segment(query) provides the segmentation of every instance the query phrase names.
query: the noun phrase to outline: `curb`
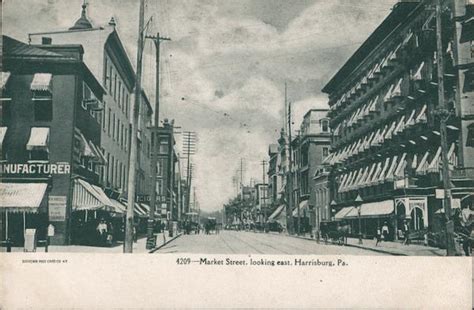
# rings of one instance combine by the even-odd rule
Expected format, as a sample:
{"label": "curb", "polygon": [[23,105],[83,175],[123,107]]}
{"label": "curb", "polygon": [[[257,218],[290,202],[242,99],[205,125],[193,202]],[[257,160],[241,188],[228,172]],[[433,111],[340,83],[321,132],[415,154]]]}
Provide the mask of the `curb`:
{"label": "curb", "polygon": [[[344,244],[344,246],[346,246],[363,249],[366,250],[380,253],[387,254],[395,256],[410,256],[407,254],[394,252],[385,250],[372,248],[370,247],[366,247],[358,245],[352,244]],[[287,234],[287,236],[306,240],[315,241],[315,239],[313,239],[306,237],[296,236]]]}
{"label": "curb", "polygon": [[178,238],[182,235],[184,234],[182,233],[180,233],[178,234],[165,242],[165,243],[162,244],[147,252],[150,254],[151,254],[157,251],[166,245]]}

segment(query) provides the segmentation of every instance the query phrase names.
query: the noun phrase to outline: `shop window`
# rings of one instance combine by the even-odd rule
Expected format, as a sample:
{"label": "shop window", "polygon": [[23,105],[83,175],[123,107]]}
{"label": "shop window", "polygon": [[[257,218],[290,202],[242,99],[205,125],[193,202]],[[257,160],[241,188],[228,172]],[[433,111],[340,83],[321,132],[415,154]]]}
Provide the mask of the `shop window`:
{"label": "shop window", "polygon": [[49,96],[39,96],[35,94],[33,99],[34,103],[34,117],[35,121],[52,121],[53,117],[53,109],[52,98]]}

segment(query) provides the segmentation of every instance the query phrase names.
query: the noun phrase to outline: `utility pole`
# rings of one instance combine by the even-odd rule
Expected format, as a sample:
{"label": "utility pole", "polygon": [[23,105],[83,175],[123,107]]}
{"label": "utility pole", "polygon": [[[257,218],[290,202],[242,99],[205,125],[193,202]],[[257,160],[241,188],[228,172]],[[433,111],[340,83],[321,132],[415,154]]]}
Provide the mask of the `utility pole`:
{"label": "utility pole", "polygon": [[454,224],[452,219],[451,200],[451,185],[449,171],[448,144],[447,139],[447,120],[449,119],[450,113],[447,108],[445,100],[444,77],[444,52],[442,44],[442,0],[436,0],[436,18],[437,58],[438,91],[438,108],[435,112],[440,117],[440,139],[441,145],[442,167],[441,175],[442,175],[444,191],[444,208],[446,220],[446,242],[447,256],[455,256],[454,229]]}
{"label": "utility pole", "polygon": [[160,96],[160,42],[163,40],[171,40],[168,38],[160,37],[159,33],[155,36],[145,36],[146,39],[151,39],[155,43],[156,53],[156,57],[155,98],[154,125],[152,129],[152,134],[154,137],[152,146],[153,150],[151,161],[151,170],[152,174],[150,190],[150,211],[147,228],[147,239],[146,248],[150,249],[154,248],[156,244],[156,240],[154,236],[154,229],[155,219],[154,219],[156,207],[156,194],[157,172],[158,157],[159,149],[158,136],[159,118]]}
{"label": "utility pole", "polygon": [[266,196],[266,184],[265,180],[266,170],[266,161],[264,160],[262,160],[262,173],[263,185],[262,196],[264,216],[264,231],[267,232],[267,215]]}
{"label": "utility pole", "polygon": [[[287,178],[287,187],[288,199],[286,211],[287,219],[287,228],[289,233],[292,234],[294,233],[294,228],[292,214],[293,205],[292,192],[292,161],[291,138],[291,105],[292,104],[288,103],[288,110],[287,109],[287,85],[285,82],[285,117],[287,117],[288,125],[288,133],[290,142],[289,147],[288,161],[289,161],[288,167]],[[288,111],[288,116],[286,111]],[[286,123],[285,126],[286,128]]]}
{"label": "utility pole", "polygon": [[138,37],[137,48],[137,70],[135,88],[135,99],[133,107],[133,120],[131,126],[131,131],[130,152],[129,159],[130,159],[128,175],[128,202],[125,227],[125,239],[123,251],[125,253],[133,253],[133,243],[134,213],[135,193],[136,166],[137,158],[137,131],[141,98],[141,90],[142,92],[141,84],[142,68],[143,46],[144,38],[143,34],[144,30],[144,4],[145,0],[140,0]]}
{"label": "utility pole", "polygon": [[[293,172],[293,159],[292,138],[292,127],[291,102],[288,102],[288,112],[289,144],[289,161],[290,191],[290,198],[289,200],[291,204],[291,209],[293,209],[293,205],[295,204],[294,198],[293,179],[294,179]],[[300,221],[299,214],[300,216],[299,204],[297,204],[297,211],[296,234],[299,235],[300,233]],[[290,215],[292,221],[292,210]]]}
{"label": "utility pole", "polygon": [[190,156],[195,154],[196,152],[196,140],[197,140],[195,132],[194,132],[187,131],[183,132],[183,152],[187,157],[187,173],[186,178],[187,178],[186,182],[187,186],[186,197],[186,213],[189,212],[190,207],[190,203],[191,179],[191,160],[190,162],[191,157]]}

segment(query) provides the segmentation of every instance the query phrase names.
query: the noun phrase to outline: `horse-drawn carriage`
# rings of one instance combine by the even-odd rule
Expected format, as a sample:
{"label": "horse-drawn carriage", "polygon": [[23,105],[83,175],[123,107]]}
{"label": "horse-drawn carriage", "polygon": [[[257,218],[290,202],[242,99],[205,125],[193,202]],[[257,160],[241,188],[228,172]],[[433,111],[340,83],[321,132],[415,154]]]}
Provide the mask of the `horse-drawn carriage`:
{"label": "horse-drawn carriage", "polygon": [[350,232],[350,225],[344,222],[338,221],[325,221],[320,223],[320,229],[321,235],[326,245],[330,242],[334,244],[343,245],[347,244],[347,237]]}
{"label": "horse-drawn carriage", "polygon": [[216,233],[217,235],[218,231],[218,227],[217,223],[216,218],[212,217],[208,217],[204,226],[205,232],[207,234]]}

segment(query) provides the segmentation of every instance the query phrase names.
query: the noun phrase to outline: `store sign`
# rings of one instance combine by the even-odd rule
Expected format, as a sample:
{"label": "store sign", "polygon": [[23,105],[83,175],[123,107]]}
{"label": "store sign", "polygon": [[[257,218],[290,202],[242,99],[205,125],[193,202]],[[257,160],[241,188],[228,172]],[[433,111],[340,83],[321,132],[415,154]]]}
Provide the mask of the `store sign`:
{"label": "store sign", "polygon": [[49,213],[49,220],[52,221],[65,221],[66,217],[66,211],[67,197],[65,196],[49,196],[49,207],[48,205]]}
{"label": "store sign", "polygon": [[70,164],[66,162],[59,163],[6,163],[0,164],[0,174],[4,175],[7,174],[24,174],[28,175],[35,174],[70,174],[71,170],[70,168]]}
{"label": "store sign", "polygon": [[136,202],[143,203],[147,203],[151,201],[150,199],[150,195],[136,195]]}
{"label": "store sign", "polygon": [[444,189],[435,189],[435,198],[438,199],[444,199],[445,197],[445,193]]}

